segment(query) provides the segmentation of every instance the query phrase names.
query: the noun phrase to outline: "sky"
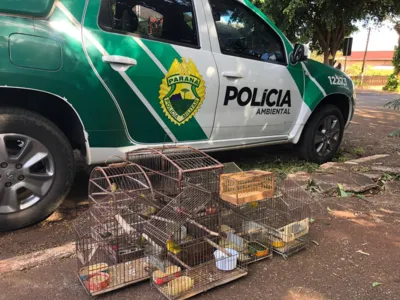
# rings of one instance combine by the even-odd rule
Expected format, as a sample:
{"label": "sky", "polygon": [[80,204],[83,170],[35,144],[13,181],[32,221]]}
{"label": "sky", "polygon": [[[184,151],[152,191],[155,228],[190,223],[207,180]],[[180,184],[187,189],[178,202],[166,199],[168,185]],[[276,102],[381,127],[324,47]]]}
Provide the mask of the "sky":
{"label": "sky", "polygon": [[[398,40],[398,36],[396,32],[393,28],[393,25],[389,23],[385,23],[379,28],[373,28],[371,31],[370,40],[368,50],[371,51],[385,51],[394,50],[394,46],[397,45]],[[360,27],[359,26],[360,30],[357,32],[352,34],[353,40],[353,51],[365,51],[366,44],[368,33],[368,29]]]}

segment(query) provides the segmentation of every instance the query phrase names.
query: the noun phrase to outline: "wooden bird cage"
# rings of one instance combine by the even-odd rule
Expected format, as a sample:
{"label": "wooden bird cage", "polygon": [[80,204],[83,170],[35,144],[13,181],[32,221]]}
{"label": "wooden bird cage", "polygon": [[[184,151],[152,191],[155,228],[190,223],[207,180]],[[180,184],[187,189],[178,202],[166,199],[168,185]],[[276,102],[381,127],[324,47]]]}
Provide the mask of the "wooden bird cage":
{"label": "wooden bird cage", "polygon": [[274,173],[256,170],[251,171],[227,174],[221,174],[220,191],[220,196],[223,200],[231,203],[235,205],[240,205],[251,202],[258,201],[274,196]]}

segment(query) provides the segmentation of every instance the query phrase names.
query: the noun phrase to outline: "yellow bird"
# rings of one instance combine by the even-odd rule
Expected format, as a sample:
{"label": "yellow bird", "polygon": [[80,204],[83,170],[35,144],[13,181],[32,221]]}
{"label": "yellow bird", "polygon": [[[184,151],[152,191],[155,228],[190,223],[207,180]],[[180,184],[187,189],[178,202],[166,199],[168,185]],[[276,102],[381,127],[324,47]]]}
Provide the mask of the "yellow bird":
{"label": "yellow bird", "polygon": [[117,191],[118,187],[116,183],[112,183],[111,186],[111,192],[113,193]]}
{"label": "yellow bird", "polygon": [[252,202],[251,201],[250,206],[253,208],[257,208],[258,206],[258,202],[256,201]]}
{"label": "yellow bird", "polygon": [[173,241],[174,240],[169,239],[168,241],[167,239],[166,246],[168,251],[171,252],[176,255],[180,253],[182,250],[180,246]]}

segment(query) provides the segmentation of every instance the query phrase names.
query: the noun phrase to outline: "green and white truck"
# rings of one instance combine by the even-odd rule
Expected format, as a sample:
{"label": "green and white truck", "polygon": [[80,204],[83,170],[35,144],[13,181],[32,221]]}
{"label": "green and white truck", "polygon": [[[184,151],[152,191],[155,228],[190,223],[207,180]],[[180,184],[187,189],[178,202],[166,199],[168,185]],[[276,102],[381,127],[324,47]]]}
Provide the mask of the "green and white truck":
{"label": "green and white truck", "polygon": [[299,44],[293,46],[279,29],[248,0],[23,0],[0,1],[0,229],[4,231],[21,228],[44,219],[56,209],[71,187],[75,171],[74,151],[79,151],[87,165],[103,163],[113,155],[123,156],[127,152],[136,148],[169,145],[187,145],[210,151],[265,145],[293,143],[302,158],[320,163],[331,160],[341,143],[344,130],[353,116],[355,99],[353,83],[348,76],[338,70],[307,59],[307,47]]}

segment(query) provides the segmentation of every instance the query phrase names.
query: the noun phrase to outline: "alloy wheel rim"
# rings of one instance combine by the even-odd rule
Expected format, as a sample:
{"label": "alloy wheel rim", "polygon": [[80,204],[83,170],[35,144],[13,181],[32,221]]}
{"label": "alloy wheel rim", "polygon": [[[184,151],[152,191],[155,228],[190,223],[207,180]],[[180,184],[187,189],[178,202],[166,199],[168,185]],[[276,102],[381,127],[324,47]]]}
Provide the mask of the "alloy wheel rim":
{"label": "alloy wheel rim", "polygon": [[333,115],[329,115],[322,120],[318,125],[314,140],[314,145],[317,155],[321,157],[325,157],[331,153],[335,150],[339,143],[340,133],[340,123],[338,118]]}
{"label": "alloy wheel rim", "polygon": [[0,214],[10,214],[25,210],[39,202],[47,194],[51,187],[54,180],[55,172],[55,165],[54,160],[48,149],[40,142],[34,138],[19,134],[8,133],[6,134],[0,134]]}

